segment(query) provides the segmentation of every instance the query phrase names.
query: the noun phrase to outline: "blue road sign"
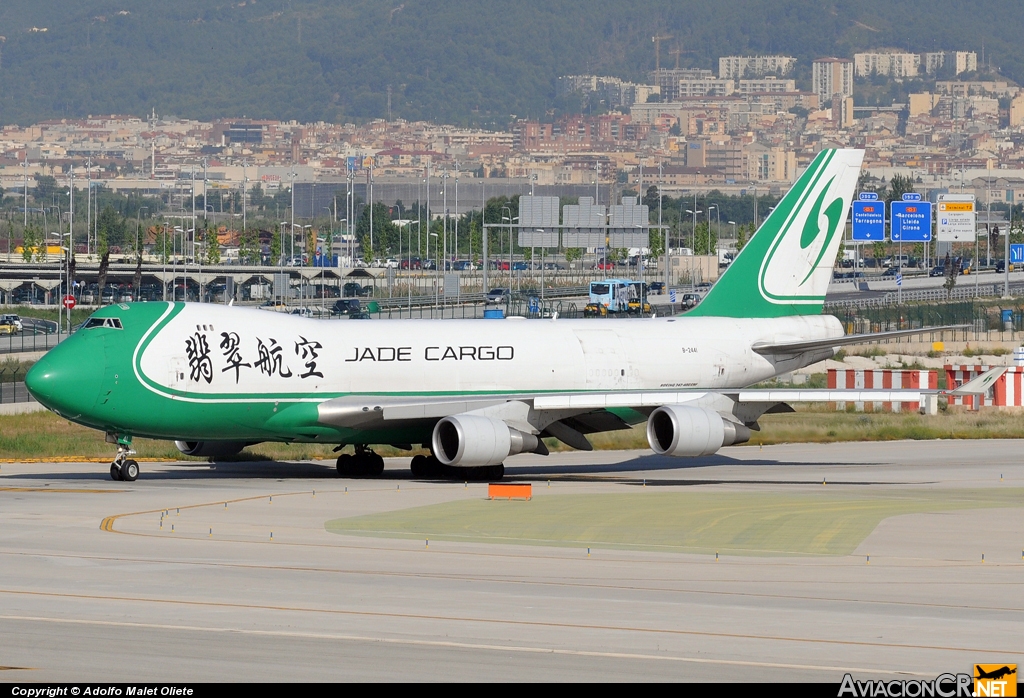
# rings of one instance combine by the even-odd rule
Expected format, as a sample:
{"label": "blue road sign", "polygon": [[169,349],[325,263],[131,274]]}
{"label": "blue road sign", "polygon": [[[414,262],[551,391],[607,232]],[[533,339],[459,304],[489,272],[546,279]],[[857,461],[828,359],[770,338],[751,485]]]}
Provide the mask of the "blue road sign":
{"label": "blue road sign", "polygon": [[1024,244],[1010,244],[1010,263],[1015,265],[1024,264]]}
{"label": "blue road sign", "polygon": [[[675,303],[677,298],[676,291],[675,289],[670,289],[669,294],[670,299],[670,303],[674,304]],[[1022,248],[1024,248],[1024,245],[1021,245]]]}
{"label": "blue road sign", "polygon": [[853,201],[852,228],[852,240],[857,241],[885,241],[885,206],[883,201],[865,200]]}
{"label": "blue road sign", "polygon": [[[913,242],[926,242],[932,240],[932,203],[918,200],[906,200],[904,201],[893,201],[890,206],[891,234],[891,241],[896,242],[904,241]],[[904,197],[921,195],[904,194]]]}
{"label": "blue road sign", "polygon": [[864,201],[878,201],[878,194],[874,192],[861,192],[858,197],[859,200]]}
{"label": "blue road sign", "polygon": [[902,286],[903,277],[901,273],[897,273],[895,277],[896,285],[898,286]]}
{"label": "blue road sign", "polygon": [[912,192],[908,193],[904,193],[901,197],[903,201],[921,201],[922,199],[921,194]]}

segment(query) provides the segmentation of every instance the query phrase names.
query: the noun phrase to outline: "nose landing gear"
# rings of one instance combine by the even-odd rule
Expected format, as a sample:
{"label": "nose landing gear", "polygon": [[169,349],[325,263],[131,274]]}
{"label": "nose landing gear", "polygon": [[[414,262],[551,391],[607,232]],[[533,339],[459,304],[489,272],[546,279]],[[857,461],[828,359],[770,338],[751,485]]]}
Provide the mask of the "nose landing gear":
{"label": "nose landing gear", "polygon": [[131,436],[118,436],[107,434],[107,442],[117,443],[117,454],[110,467],[110,475],[112,480],[133,482],[139,477],[139,465],[137,461],[128,457],[136,453],[131,447]]}

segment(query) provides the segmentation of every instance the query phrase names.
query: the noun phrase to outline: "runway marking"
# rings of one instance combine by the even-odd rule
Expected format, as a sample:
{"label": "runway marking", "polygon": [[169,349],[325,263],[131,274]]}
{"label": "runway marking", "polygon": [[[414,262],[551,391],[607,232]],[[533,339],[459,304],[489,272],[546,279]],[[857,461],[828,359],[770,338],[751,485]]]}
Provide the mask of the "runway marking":
{"label": "runway marking", "polygon": [[749,661],[634,653],[575,650],[519,645],[503,645],[433,640],[421,640],[344,634],[261,630],[237,628],[215,628],[198,626],[76,619],[59,619],[51,617],[0,615],[5,620],[151,629],[217,633],[227,633],[259,636],[316,639],[431,647],[525,653],[612,659],[649,660],[686,663],[818,671],[869,674],[878,672],[896,675],[932,676],[932,674],[902,670]]}
{"label": "runway marking", "polygon": [[[745,598],[807,601],[921,608],[933,608],[1008,613],[1022,613],[1024,608],[1018,607],[981,606],[896,600],[815,596],[791,594],[757,593],[681,587],[662,587],[651,585],[572,582],[560,582],[541,579],[524,579],[505,576],[475,576],[377,570],[350,570],[302,565],[274,565],[149,558],[139,558],[0,551],[0,555],[13,555],[29,557],[83,559],[123,563],[128,562],[233,569],[320,573],[370,577],[374,576],[400,578],[465,581],[545,587],[594,589],[677,594],[693,594]],[[712,585],[719,584],[742,583],[746,580],[724,578],[678,579],[674,581]],[[984,586],[1020,586],[1021,582],[999,582],[985,581]],[[934,584],[942,586],[958,585],[967,586],[978,583],[941,581]],[[391,549],[354,547],[350,549],[395,552]],[[575,559],[547,557],[539,560],[571,562]],[[600,559],[595,562],[636,562],[636,560]],[[991,567],[1018,567],[1019,563],[1003,564],[994,562]],[[782,584],[793,583],[789,578],[762,582]],[[30,593],[0,588],[0,593]],[[915,589],[927,583],[908,582]],[[886,582],[891,586],[900,582]],[[423,552],[404,550],[403,552]],[[454,553],[469,555],[473,553]]]}
{"label": "runway marking", "polygon": [[896,649],[911,649],[974,653],[1021,654],[1024,649],[999,649],[968,647],[948,647],[927,645],[780,636],[657,628],[636,627],[600,624],[587,624],[546,621],[534,621],[496,618],[483,618],[322,608],[209,601],[197,601],[159,598],[10,590],[0,590],[0,593],[51,598],[63,598],[96,601],[128,601],[191,607],[206,607],[245,610],[263,610],[359,617],[490,624],[525,627],[624,632],[763,641],[777,641],[797,643]]}
{"label": "runway marking", "polygon": [[127,491],[123,489],[95,489],[73,488],[28,487],[6,487],[0,487],[0,492],[38,492],[61,493],[86,493],[95,494],[118,493],[123,493]]}

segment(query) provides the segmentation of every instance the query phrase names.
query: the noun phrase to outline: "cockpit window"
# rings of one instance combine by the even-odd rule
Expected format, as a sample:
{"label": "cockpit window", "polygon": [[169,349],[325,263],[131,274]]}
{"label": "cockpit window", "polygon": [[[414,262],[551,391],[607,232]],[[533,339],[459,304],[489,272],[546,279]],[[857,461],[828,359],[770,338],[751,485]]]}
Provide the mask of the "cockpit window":
{"label": "cockpit window", "polygon": [[88,329],[100,327],[104,327],[116,329],[123,329],[120,319],[116,318],[96,318],[94,317],[87,320],[82,329]]}

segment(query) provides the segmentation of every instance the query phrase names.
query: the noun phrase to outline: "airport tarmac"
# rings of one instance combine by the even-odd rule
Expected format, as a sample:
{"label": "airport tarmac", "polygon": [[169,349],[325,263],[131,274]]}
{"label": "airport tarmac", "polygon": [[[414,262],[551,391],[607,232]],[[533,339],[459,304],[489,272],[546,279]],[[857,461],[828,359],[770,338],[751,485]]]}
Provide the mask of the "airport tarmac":
{"label": "airport tarmac", "polygon": [[[144,464],[137,483],[114,482],[100,463],[37,463],[0,465],[0,680],[11,682],[440,680],[445,681],[840,681],[847,671],[857,679],[933,678],[943,672],[970,672],[973,663],[1024,663],[1024,469],[1017,440],[901,442],[728,448],[713,457],[681,461],[636,451],[517,456],[507,462],[506,480],[534,483],[532,501],[486,501],[487,484],[412,481],[406,459],[389,460],[382,480],[338,480],[330,463]],[[651,499],[650,541],[645,539],[643,496]],[[447,526],[446,511],[458,516],[459,526]],[[616,538],[620,520],[631,532]]]}

